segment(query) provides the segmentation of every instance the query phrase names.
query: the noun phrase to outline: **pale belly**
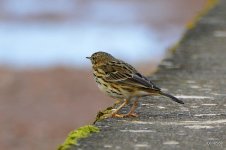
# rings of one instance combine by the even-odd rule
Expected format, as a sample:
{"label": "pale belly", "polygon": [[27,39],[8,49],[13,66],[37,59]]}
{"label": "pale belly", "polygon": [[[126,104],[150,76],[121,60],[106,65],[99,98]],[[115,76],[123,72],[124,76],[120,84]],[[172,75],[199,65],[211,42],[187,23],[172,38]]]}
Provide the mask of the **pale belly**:
{"label": "pale belly", "polygon": [[143,91],[135,91],[131,92],[123,90],[125,91],[121,92],[122,87],[117,89],[113,88],[109,85],[105,83],[106,84],[102,84],[104,83],[102,79],[98,78],[94,75],[94,78],[100,90],[107,95],[113,98],[120,99],[128,99],[132,97],[139,97],[151,95],[153,94]]}
{"label": "pale belly", "polygon": [[99,84],[103,81],[100,81],[100,79],[95,78],[97,84],[100,90],[107,95],[113,98],[119,99],[123,99],[127,97],[126,96],[121,94],[120,92],[114,89],[110,88],[111,87],[105,84]]}

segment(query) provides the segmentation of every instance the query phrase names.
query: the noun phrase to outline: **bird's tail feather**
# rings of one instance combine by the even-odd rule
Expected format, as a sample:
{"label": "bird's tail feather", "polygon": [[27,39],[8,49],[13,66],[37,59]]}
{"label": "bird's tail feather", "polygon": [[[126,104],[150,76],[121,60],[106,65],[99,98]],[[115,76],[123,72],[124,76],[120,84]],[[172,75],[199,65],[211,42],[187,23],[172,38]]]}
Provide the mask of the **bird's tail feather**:
{"label": "bird's tail feather", "polygon": [[183,104],[184,104],[184,102],[169,94],[163,92],[159,92],[159,94],[170,98],[172,100],[178,103]]}

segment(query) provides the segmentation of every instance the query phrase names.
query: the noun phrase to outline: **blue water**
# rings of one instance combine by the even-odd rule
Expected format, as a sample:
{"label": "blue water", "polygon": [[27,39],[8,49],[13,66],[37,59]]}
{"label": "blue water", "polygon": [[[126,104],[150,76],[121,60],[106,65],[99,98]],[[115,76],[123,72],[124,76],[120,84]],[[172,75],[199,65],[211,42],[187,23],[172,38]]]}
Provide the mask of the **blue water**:
{"label": "blue water", "polygon": [[165,50],[171,43],[171,41],[162,41],[158,40],[154,33],[147,27],[143,26],[109,26],[98,24],[82,24],[74,26],[68,25],[55,26],[49,25],[32,25],[34,26],[18,25],[15,26],[6,24],[2,24],[0,27],[0,64],[5,64],[17,67],[43,67],[57,65],[70,65],[78,67],[85,67],[89,62],[84,58],[97,51],[105,51],[110,53],[117,57],[127,60],[127,61],[136,63],[142,61],[146,61],[152,59],[161,58]]}
{"label": "blue water", "polygon": [[[143,3],[128,3],[130,2],[122,3],[119,1],[96,1],[98,2],[86,1],[84,4],[77,0],[67,0],[63,2],[59,0],[53,1],[23,0],[19,1],[15,0],[7,0],[2,7],[4,13],[14,16],[15,20],[5,21],[0,21],[0,65],[5,65],[18,68],[31,67],[49,67],[59,65],[73,66],[82,68],[87,66],[90,62],[84,58],[97,51],[105,51],[110,53],[115,56],[132,63],[149,62],[158,61],[163,57],[166,50],[169,47],[178,40],[180,34],[174,34],[171,28],[168,29],[169,33],[163,33],[170,38],[161,38],[158,33],[149,25],[138,21],[142,15],[140,10],[144,9],[151,12],[148,5],[143,5]],[[51,21],[51,16],[49,21],[42,20],[48,12],[49,13],[70,18],[66,21],[58,22]],[[30,17],[32,24],[27,21],[23,22],[23,20]],[[41,21],[36,18],[31,16],[42,16]]]}

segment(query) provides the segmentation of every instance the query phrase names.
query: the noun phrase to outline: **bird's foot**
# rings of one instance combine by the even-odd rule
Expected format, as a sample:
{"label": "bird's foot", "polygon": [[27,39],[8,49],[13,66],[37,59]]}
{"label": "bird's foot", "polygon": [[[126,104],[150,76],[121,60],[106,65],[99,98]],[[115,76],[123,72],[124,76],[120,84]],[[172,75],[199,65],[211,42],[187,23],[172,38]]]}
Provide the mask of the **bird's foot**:
{"label": "bird's foot", "polygon": [[113,118],[124,118],[124,114],[120,114],[114,113],[112,115]]}
{"label": "bird's foot", "polygon": [[120,118],[133,117],[137,117],[139,116],[135,113],[122,114],[118,114],[114,113],[112,115],[113,118]]}
{"label": "bird's foot", "polygon": [[135,113],[127,113],[129,114],[125,114],[124,117],[138,117],[139,115]]}

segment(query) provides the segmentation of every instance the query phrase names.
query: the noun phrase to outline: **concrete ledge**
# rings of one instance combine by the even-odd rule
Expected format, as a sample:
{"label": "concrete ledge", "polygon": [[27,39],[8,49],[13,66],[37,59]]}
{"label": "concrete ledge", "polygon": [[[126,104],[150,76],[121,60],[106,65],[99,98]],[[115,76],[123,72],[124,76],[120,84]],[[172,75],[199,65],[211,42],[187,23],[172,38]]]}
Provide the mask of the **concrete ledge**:
{"label": "concrete ledge", "polygon": [[[72,145],[69,149],[89,150],[104,149],[120,149],[124,150],[139,149],[150,149],[154,150],[165,149],[181,149],[185,150],[196,149],[226,149],[226,1],[221,0],[218,5],[205,16],[201,18],[195,27],[188,31],[171,58],[165,59],[159,67],[158,71],[154,75],[150,77],[155,83],[184,101],[186,105],[180,105],[172,102],[168,99],[164,97],[146,97],[141,99],[137,112],[140,116],[137,118],[128,118],[118,119],[110,118],[99,121],[94,124],[100,129],[100,133],[94,133],[89,137],[79,140],[77,146]],[[129,109],[126,107],[122,112]]]}

